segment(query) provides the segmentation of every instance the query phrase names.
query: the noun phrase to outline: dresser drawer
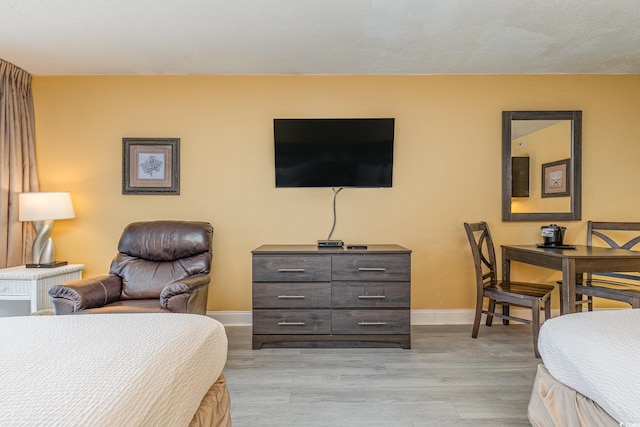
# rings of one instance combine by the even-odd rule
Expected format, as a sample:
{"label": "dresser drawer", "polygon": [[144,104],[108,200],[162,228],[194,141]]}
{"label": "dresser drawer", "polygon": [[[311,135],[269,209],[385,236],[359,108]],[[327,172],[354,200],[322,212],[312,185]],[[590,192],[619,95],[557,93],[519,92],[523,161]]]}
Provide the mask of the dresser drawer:
{"label": "dresser drawer", "polygon": [[331,308],[331,284],[328,282],[288,282],[284,283],[270,282],[257,282],[253,284],[253,308]]}
{"label": "dresser drawer", "polygon": [[5,280],[0,280],[0,295],[13,296],[27,296],[31,295],[30,285],[30,281],[27,280],[7,279]]}
{"label": "dresser drawer", "polygon": [[253,256],[252,260],[253,264],[252,269],[254,282],[284,282],[323,281],[327,282],[331,280],[331,257],[327,256]]}
{"label": "dresser drawer", "polygon": [[333,308],[343,308],[347,307],[354,308],[367,308],[371,307],[382,308],[410,308],[410,282],[333,282],[332,301]]}
{"label": "dresser drawer", "polygon": [[395,281],[410,281],[410,254],[354,254],[352,255],[343,255],[333,256],[332,265],[332,280]]}
{"label": "dresser drawer", "polygon": [[253,310],[253,334],[331,334],[331,310]]}
{"label": "dresser drawer", "polygon": [[332,310],[332,334],[410,334],[410,310],[383,310],[373,309],[371,310]]}

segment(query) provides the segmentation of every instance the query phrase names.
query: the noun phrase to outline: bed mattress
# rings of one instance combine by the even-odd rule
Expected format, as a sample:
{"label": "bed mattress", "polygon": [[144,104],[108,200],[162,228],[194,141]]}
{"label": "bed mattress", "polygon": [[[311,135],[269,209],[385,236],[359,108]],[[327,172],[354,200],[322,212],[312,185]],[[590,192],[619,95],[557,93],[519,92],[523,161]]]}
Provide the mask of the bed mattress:
{"label": "bed mattress", "polygon": [[0,318],[0,425],[5,426],[188,426],[206,394],[219,377],[226,361],[227,340],[223,324],[203,315],[163,313],[148,314],[107,314],[11,317]]}
{"label": "bed mattress", "polygon": [[557,317],[544,322],[540,331],[538,346],[545,367],[555,379],[596,403],[614,419],[622,425],[640,425],[640,372],[637,368],[640,364],[640,310],[628,309],[578,313]]}

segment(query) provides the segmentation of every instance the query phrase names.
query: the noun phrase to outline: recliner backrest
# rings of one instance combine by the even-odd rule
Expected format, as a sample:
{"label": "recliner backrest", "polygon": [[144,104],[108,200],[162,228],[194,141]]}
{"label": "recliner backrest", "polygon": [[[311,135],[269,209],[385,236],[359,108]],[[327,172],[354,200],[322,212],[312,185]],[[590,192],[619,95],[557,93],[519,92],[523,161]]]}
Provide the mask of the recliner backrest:
{"label": "recliner backrest", "polygon": [[130,224],[124,229],[118,245],[118,252],[111,264],[110,273],[120,276],[123,282],[121,299],[136,299],[159,298],[163,288],[170,283],[198,274],[210,274],[212,259],[212,247],[213,227],[207,222],[161,220],[163,221],[143,221]]}

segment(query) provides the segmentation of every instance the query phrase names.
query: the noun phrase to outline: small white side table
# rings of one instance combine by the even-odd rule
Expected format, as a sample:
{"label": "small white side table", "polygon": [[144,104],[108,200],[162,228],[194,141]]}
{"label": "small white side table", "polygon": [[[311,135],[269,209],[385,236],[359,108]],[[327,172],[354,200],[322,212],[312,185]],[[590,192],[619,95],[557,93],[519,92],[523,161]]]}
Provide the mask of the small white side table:
{"label": "small white side table", "polygon": [[53,286],[70,281],[82,279],[83,264],[68,264],[68,265],[52,268],[28,268],[22,266],[0,269],[0,300],[30,300],[30,307],[31,313],[41,310],[53,308],[47,291]]}

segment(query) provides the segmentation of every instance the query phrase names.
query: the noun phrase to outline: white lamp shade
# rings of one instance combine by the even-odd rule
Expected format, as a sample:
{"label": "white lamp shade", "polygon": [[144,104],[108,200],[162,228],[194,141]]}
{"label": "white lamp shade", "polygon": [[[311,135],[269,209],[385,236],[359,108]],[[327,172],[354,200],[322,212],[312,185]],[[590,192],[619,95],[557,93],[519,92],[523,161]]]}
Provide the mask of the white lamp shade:
{"label": "white lamp shade", "polygon": [[75,214],[69,192],[32,192],[30,193],[23,193],[19,194],[19,221],[43,221],[75,218]]}

